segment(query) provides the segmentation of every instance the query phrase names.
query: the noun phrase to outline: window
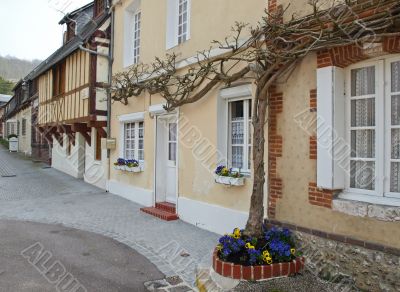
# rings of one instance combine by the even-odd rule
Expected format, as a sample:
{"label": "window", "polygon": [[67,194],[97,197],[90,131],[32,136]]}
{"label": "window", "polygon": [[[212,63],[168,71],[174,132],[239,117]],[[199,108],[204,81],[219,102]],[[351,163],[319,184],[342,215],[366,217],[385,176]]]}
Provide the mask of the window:
{"label": "window", "polygon": [[133,60],[134,64],[135,64],[139,63],[140,51],[140,46],[141,26],[141,13],[140,11],[134,14],[134,23],[133,42]]}
{"label": "window", "polygon": [[17,124],[17,134],[19,137],[20,131],[20,122],[18,119]]}
{"label": "window", "polygon": [[188,32],[188,0],[179,0],[178,19],[178,43],[180,44],[186,41],[187,40]]}
{"label": "window", "polygon": [[190,39],[190,10],[191,6],[190,0],[167,0],[167,14],[166,37],[166,45],[167,49],[174,47]]}
{"label": "window", "polygon": [[65,73],[66,69],[65,62],[62,62],[53,67],[52,71],[53,79],[53,97],[57,96],[61,94],[65,93]]}
{"label": "window", "polygon": [[131,123],[125,123],[124,128],[124,158],[127,160],[136,159],[134,160],[143,161],[144,159],[144,122],[135,122]]}
{"label": "window", "polygon": [[25,136],[26,134],[26,119],[22,119],[22,127],[21,132],[22,136]]}
{"label": "window", "polygon": [[176,162],[177,138],[177,123],[169,123],[169,128],[168,147],[168,160],[174,162]]}
{"label": "window", "polygon": [[346,185],[351,191],[374,195],[393,197],[400,197],[400,58],[396,59],[390,59],[367,63],[349,68],[348,80],[349,82],[347,100],[348,116],[347,123],[348,129],[347,133],[350,146],[349,180]]}
{"label": "window", "polygon": [[124,15],[124,40],[123,44],[124,48],[124,67],[128,67],[132,65],[140,62],[141,47],[142,27],[142,19],[141,4],[141,0],[133,0],[129,6],[125,8]]}
{"label": "window", "polygon": [[229,144],[228,149],[230,165],[233,169],[245,172],[250,172],[251,166],[251,151],[252,145],[251,128],[251,102],[250,98],[245,100],[229,101]]}

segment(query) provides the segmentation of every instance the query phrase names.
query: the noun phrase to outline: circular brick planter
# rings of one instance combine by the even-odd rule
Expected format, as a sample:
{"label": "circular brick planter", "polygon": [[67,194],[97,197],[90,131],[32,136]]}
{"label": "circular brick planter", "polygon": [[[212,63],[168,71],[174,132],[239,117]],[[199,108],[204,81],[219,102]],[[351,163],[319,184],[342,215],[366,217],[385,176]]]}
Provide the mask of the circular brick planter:
{"label": "circular brick planter", "polygon": [[219,259],[216,249],[213,255],[213,268],[217,274],[220,274],[221,276],[230,278],[238,280],[250,280],[254,281],[261,280],[265,280],[273,278],[290,276],[296,274],[300,272],[304,269],[305,263],[305,258],[301,257],[297,258],[291,262],[282,263],[278,263],[270,265],[258,266],[244,266],[231,263],[224,262]]}

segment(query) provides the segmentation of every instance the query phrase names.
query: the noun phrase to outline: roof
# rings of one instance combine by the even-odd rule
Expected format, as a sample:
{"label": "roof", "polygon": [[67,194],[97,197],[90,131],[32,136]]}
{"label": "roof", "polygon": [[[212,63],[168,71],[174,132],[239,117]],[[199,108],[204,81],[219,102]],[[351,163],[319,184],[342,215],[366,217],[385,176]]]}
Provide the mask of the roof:
{"label": "roof", "polygon": [[13,96],[9,95],[0,94],[0,103],[4,103],[3,102],[7,103],[12,97]]}
{"label": "roof", "polygon": [[71,12],[66,14],[60,21],[59,24],[64,24],[69,22],[71,18],[73,18],[78,15],[82,13],[87,13],[88,11],[92,11],[94,6],[94,1],[93,1],[84,6],[77,9]]}
{"label": "roof", "polygon": [[79,46],[84,44],[93,34],[104,21],[104,20],[108,18],[108,14],[104,13],[102,16],[96,19],[93,19],[86,24],[82,29],[83,30],[67,43],[65,44],[35,68],[26,78],[30,80],[36,78],[55,65],[59,62],[67,57],[79,48]]}

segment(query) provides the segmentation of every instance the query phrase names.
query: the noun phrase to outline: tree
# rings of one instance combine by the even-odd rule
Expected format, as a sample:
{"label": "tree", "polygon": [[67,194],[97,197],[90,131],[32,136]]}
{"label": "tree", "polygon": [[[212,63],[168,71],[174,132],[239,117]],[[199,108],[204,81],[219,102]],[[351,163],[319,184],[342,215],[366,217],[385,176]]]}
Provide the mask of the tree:
{"label": "tree", "polygon": [[114,100],[127,104],[129,98],[139,96],[145,92],[161,95],[166,101],[166,110],[170,111],[186,104],[193,103],[205,97],[211,89],[221,84],[228,85],[245,77],[253,79],[256,89],[254,98],[252,123],[253,127],[253,172],[254,176],[249,216],[245,231],[246,235],[261,236],[264,216],[263,200],[265,177],[265,163],[264,159],[265,139],[264,126],[268,121],[268,108],[270,97],[277,80],[286,78],[292,71],[298,62],[310,53],[346,45],[360,45],[370,43],[384,37],[399,35],[400,5],[398,1],[390,0],[372,1],[369,8],[375,13],[362,19],[358,16],[367,6],[353,5],[350,0],[343,4],[334,4],[328,9],[322,9],[318,0],[314,0],[309,2],[314,11],[305,17],[283,21],[287,9],[278,8],[274,13],[267,12],[256,28],[250,28],[250,36],[243,40],[242,35],[247,26],[237,22],[233,28],[233,36],[227,38],[223,41],[213,41],[225,53],[216,57],[212,56],[211,50],[200,52],[197,56],[197,63],[186,70],[177,69],[177,55],[169,55],[163,60],[157,57],[152,64],[141,64],[133,66],[127,71],[116,74],[113,79],[112,91]]}
{"label": "tree", "polygon": [[0,76],[0,94],[11,95],[12,95],[12,90],[14,86],[14,83],[11,82],[6,80]]}

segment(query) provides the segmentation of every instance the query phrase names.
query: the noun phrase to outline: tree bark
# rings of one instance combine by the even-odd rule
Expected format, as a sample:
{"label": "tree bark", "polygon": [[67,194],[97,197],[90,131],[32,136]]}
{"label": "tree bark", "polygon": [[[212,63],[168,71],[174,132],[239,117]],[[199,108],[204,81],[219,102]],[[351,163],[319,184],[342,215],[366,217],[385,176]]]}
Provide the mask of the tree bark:
{"label": "tree bark", "polygon": [[249,213],[249,217],[246,225],[245,234],[254,237],[260,237],[263,233],[264,207],[263,201],[264,203],[265,165],[265,161],[264,157],[265,149],[265,125],[268,102],[268,97],[258,95],[260,91],[258,91],[256,95],[253,109],[253,127],[254,131],[253,136],[253,167],[254,177],[250,208]]}

